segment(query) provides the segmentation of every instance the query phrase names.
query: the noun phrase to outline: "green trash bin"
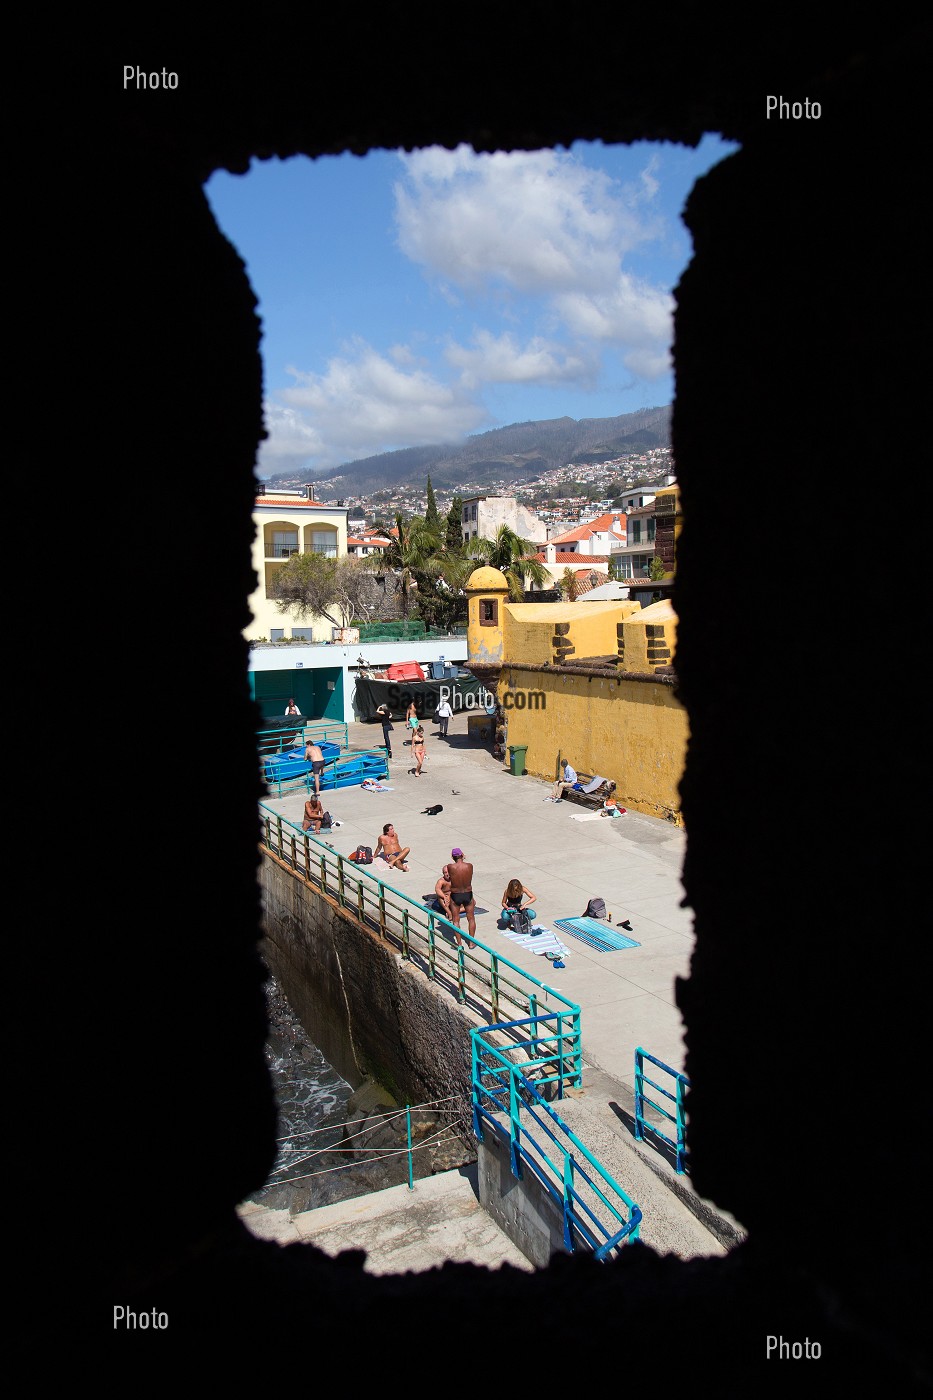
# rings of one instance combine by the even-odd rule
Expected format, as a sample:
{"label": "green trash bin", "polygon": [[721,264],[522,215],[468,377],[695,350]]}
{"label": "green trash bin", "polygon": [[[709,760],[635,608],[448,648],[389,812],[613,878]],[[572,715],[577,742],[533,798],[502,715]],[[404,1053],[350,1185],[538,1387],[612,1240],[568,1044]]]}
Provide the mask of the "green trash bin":
{"label": "green trash bin", "polygon": [[522,776],[525,768],[525,758],[528,745],[513,746],[509,745],[510,763],[510,771],[513,776]]}

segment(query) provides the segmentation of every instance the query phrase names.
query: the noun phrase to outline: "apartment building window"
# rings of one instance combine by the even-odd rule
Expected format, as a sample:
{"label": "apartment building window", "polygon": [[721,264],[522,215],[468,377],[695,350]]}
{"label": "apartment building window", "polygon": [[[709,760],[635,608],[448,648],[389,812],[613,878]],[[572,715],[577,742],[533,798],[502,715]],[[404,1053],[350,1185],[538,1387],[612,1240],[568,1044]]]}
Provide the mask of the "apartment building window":
{"label": "apartment building window", "polygon": [[639,544],[641,541],[641,521],[634,520],[629,522],[629,544]]}
{"label": "apartment building window", "polygon": [[647,520],[647,536],[648,542],[652,542],[656,537],[656,518],[652,516]]}
{"label": "apartment building window", "polygon": [[289,558],[299,552],[298,534],[297,530],[278,530],[272,532],[272,558]]}
{"label": "apartment building window", "polygon": [[293,640],[298,639],[305,640],[311,642],[313,633],[311,627],[292,627],[291,634]]}
{"label": "apartment building window", "polygon": [[275,642],[284,640],[284,628],[272,628],[270,631],[270,641]]}
{"label": "apartment building window", "polygon": [[336,532],[329,530],[312,531],[312,549],[314,553],[332,557],[337,557],[337,541]]}

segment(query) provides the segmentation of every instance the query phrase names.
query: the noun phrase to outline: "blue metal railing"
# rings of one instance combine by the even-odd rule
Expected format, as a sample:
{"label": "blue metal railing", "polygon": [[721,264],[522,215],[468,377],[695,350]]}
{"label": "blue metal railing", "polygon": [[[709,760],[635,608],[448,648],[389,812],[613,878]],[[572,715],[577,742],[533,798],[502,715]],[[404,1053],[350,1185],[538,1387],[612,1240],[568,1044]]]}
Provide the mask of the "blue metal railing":
{"label": "blue metal railing", "polygon": [[343,750],[349,747],[348,725],[345,721],[310,721],[293,727],[270,730],[261,730],[257,732],[257,745],[260,756],[265,758],[305,744],[309,741],[318,742],[322,740],[337,743]]}
{"label": "blue metal railing", "polygon": [[[471,1031],[473,1117],[474,1133],[482,1143],[484,1121],[502,1132],[507,1120],[512,1174],[519,1179],[528,1168],[562,1211],[564,1247],[571,1253],[586,1249],[603,1261],[639,1237],[642,1212],[636,1203],[606,1171],[545,1100],[523,1071],[564,1059],[564,1042],[559,1021],[557,1035],[538,1036],[537,1031],[553,1017],[539,1016],[520,1024],[535,1026],[535,1035],[523,1043],[531,1052],[531,1063],[514,1064],[503,1049],[490,1043],[490,1036],[508,1026],[481,1028]],[[542,1082],[552,1081],[556,1076],[553,1071]]]}
{"label": "blue metal railing", "polygon": [[[635,1052],[635,1141],[643,1141],[646,1130],[674,1150],[677,1174],[684,1174],[689,1164],[689,1155],[686,1145],[685,1091],[690,1085],[689,1079],[683,1074],[651,1055],[639,1046]],[[644,1111],[646,1104],[667,1120],[675,1125],[676,1141],[667,1136],[645,1118]],[[647,1076],[644,1071],[645,1059],[674,1079],[673,1093]],[[644,1090],[645,1083],[656,1090],[675,1106],[673,1113],[646,1096]]]}
{"label": "blue metal railing", "polygon": [[[386,747],[380,746],[371,748],[342,751],[334,757],[324,759],[324,769],[320,776],[321,793],[344,787],[361,785],[365,777],[380,781],[389,777],[389,764]],[[280,798],[301,788],[310,793],[313,789],[313,774],[308,763],[305,771],[282,777],[275,774],[270,778],[268,768],[264,768],[264,779],[270,795]]]}

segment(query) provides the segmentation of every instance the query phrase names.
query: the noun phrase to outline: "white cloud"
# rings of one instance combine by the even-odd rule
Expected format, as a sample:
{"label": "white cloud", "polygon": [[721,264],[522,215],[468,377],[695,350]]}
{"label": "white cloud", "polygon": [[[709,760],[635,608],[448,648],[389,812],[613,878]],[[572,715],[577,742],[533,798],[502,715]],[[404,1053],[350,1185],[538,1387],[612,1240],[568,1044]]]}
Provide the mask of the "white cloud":
{"label": "white cloud", "polygon": [[474,333],[472,349],[452,342],[445,351],[445,359],[460,372],[460,381],[464,388],[471,390],[488,383],[535,384],[571,383],[580,388],[591,388],[595,382],[598,364],[594,356],[570,351],[555,343],[534,336],[525,346],[519,346],[512,335],[507,333],[496,336],[484,329]]}
{"label": "white cloud", "polygon": [[607,290],[618,277],[620,257],[662,234],[664,223],[647,208],[657,187],[650,161],[638,186],[621,186],[604,172],[590,169],[568,154],[550,151],[477,154],[462,146],[452,153],[436,147],[403,157],[404,177],[395,184],[396,214],[400,250],[436,278],[475,292],[500,285],[527,294]]}
{"label": "white cloud", "polygon": [[302,445],[302,428],[311,447],[302,460],[308,466],[332,466],[397,448],[459,440],[489,421],[487,411],[459,385],[446,385],[419,367],[406,347],[394,346],[389,357],[378,354],[366,341],[355,339],[342,356],[331,359],[324,374],[306,373],[290,368],[296,384],[277,393],[287,408],[276,410],[276,419],[266,414],[275,456],[277,429],[281,421],[288,449]]}

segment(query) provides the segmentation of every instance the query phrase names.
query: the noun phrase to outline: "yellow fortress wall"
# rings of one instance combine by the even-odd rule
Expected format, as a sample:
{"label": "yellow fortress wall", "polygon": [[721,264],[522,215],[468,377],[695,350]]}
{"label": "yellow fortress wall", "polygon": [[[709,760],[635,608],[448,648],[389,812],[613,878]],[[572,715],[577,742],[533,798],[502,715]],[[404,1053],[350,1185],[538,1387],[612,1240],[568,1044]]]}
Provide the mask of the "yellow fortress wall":
{"label": "yellow fortress wall", "polygon": [[537,664],[552,663],[587,657],[615,655],[617,650],[616,627],[621,615],[620,609],[626,609],[626,616],[640,609],[639,603],[604,602],[583,604],[573,603],[507,604],[505,608],[506,619],[505,640],[509,661]]}
{"label": "yellow fortress wall", "polygon": [[485,596],[499,603],[495,619],[502,622],[500,670],[490,664],[489,627],[478,639],[476,622],[484,596],[483,585],[498,583],[494,578],[477,579],[477,574],[495,574],[484,569],[470,577],[469,668],[476,658],[486,683],[495,686],[506,717],[506,745],[527,745],[525,768],[529,774],[553,781],[560,757],[567,758],[578,771],[602,775],[617,782],[616,798],[622,806],[682,824],[678,787],[684,766],[688,734],[686,714],[676,698],[673,669],[677,616],[667,599],[641,610],[636,603],[505,604],[500,586]]}

